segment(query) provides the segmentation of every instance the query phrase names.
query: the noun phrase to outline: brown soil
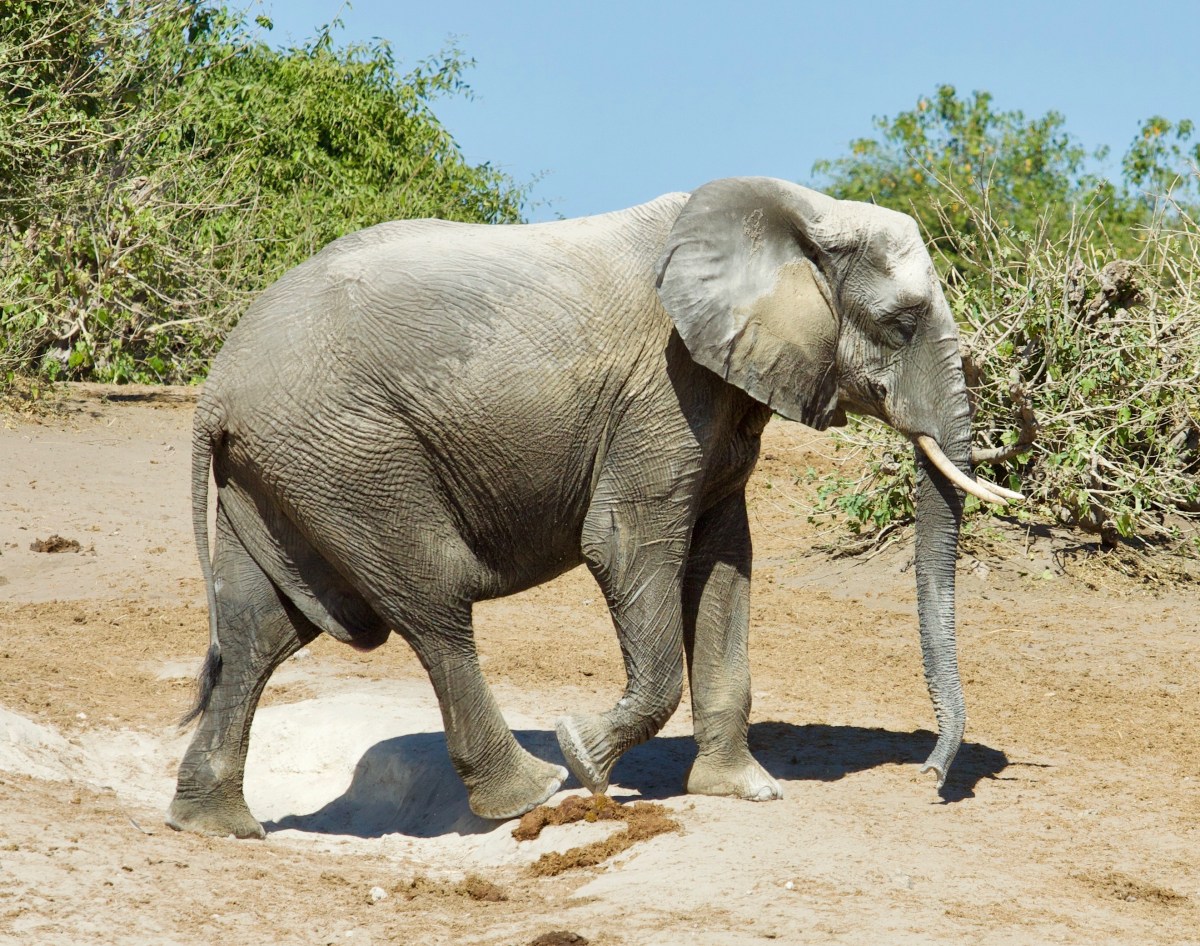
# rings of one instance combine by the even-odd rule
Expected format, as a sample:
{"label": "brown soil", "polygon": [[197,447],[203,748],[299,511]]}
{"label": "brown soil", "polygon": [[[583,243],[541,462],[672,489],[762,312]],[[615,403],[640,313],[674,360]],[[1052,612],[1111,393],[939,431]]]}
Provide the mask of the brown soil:
{"label": "brown soil", "polygon": [[[191,391],[71,387],[52,412],[0,414],[0,707],[60,737],[55,777],[4,761],[34,752],[0,714],[0,944],[525,943],[565,930],[598,946],[635,943],[1200,943],[1200,591],[1175,564],[1135,557],[1123,571],[1100,566],[1094,545],[1061,534],[997,522],[972,526],[959,567],[960,660],[970,715],[967,740],[940,795],[918,770],[934,739],[917,640],[910,543],[901,541],[869,556],[833,560],[813,548],[834,538],[807,520],[806,470],[829,471],[841,463],[828,438],[777,420],[767,429],[764,458],[750,488],[756,549],[752,645],[754,684],[752,750],[784,787],[784,800],[762,805],[680,794],[690,756],[686,702],[662,736],[628,754],[614,774],[614,796],[662,804],[681,831],[659,834],[593,866],[540,877],[524,862],[456,863],[465,829],[434,835],[418,858],[373,833],[343,842],[327,833],[273,830],[265,843],[199,837],[165,830],[162,810],[183,744],[173,723],[187,708],[208,633],[204,602],[190,536],[187,484]],[[483,666],[506,712],[537,721],[533,736],[548,736],[558,715],[608,709],[621,693],[624,667],[600,594],[586,572],[575,571],[547,586],[475,609]],[[426,687],[420,666],[398,639],[365,656],[322,638],[275,676],[263,701],[274,712],[337,694]],[[79,553],[51,555],[30,551],[31,541],[54,534],[77,538]],[[563,851],[600,825],[548,826],[530,848],[561,832]],[[132,745],[147,775],[126,775]]]}
{"label": "brown soil", "polygon": [[424,875],[419,875],[396,886],[393,891],[409,901],[423,897],[465,897],[475,900],[495,903],[509,900],[508,896],[501,887],[475,874],[468,874],[462,881],[454,882],[431,878]]}

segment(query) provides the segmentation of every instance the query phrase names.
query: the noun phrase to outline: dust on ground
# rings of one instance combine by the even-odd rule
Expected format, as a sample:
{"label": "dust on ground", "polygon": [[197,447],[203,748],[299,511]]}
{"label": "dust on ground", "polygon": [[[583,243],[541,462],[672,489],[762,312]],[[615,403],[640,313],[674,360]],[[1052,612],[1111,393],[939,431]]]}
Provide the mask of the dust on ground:
{"label": "dust on ground", "polygon": [[[607,842],[625,827],[602,819],[544,827],[537,840],[516,841],[513,826],[475,819],[450,768],[433,693],[413,656],[398,639],[366,656],[321,637],[276,672],[255,722],[246,797],[270,833],[264,843],[173,833],[161,823],[187,736],[177,732],[207,640],[204,598],[191,541],[187,479],[192,391],[71,386],[50,412],[0,414],[0,942],[51,944],[469,943],[526,944],[554,935],[597,944],[756,943],[1200,943],[1200,673],[1200,591],[1171,571],[1098,569],[1089,543],[1034,530],[1003,542],[1004,522],[974,524],[959,564],[959,655],[970,716],[966,741],[942,793],[918,769],[934,743],[932,713],[921,673],[910,548],[903,542],[870,556],[835,561],[813,549],[830,538],[806,519],[808,469],[829,473],[841,462],[826,436],[775,420],[751,488],[756,557],[752,610],[753,752],[785,788],[783,801],[757,804],[680,793],[693,752],[686,701],[661,735],[620,760],[609,792],[623,808],[652,801],[679,825],[591,865],[543,877],[530,869],[540,858]],[[559,715],[608,709],[623,688],[622,660],[598,589],[578,570],[549,585],[475,609],[484,670],[521,742],[537,754],[557,759],[552,726]],[[48,555],[29,546],[55,534],[80,542],[79,552]],[[581,790],[570,780],[552,805]]]}

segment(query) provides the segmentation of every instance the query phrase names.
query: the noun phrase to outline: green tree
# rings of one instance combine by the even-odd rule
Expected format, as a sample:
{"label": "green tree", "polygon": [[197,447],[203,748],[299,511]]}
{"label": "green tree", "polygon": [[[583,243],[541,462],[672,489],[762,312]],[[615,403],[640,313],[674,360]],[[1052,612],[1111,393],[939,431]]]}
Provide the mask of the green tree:
{"label": "green tree", "polygon": [[[958,273],[969,276],[978,272],[969,249],[980,239],[976,224],[981,210],[1002,228],[1059,239],[1069,232],[1081,212],[1099,216],[1106,229],[1127,242],[1130,224],[1141,217],[1139,205],[1122,189],[1088,171],[1090,159],[1103,160],[1109,152],[1103,148],[1090,154],[1066,129],[1066,119],[1056,111],[1031,120],[1020,111],[997,111],[987,91],[961,98],[953,86],[943,85],[931,97],[921,97],[913,110],[875,120],[878,136],[851,141],[849,156],[816,162],[812,171],[822,179],[819,185],[839,197],[873,202],[913,214]],[[1156,168],[1155,155],[1147,154],[1148,165]]]}
{"label": "green tree", "polygon": [[1200,143],[1187,145],[1195,130],[1194,122],[1186,119],[1173,123],[1160,115],[1145,120],[1122,160],[1122,168],[1127,185],[1135,191],[1140,202],[1151,210],[1157,199],[1168,195],[1180,203],[1195,205],[1199,199],[1195,167],[1200,164]]}
{"label": "green tree", "polygon": [[[212,152],[238,151],[224,190],[241,204],[257,202],[262,208],[248,237],[266,275],[274,276],[338,236],[386,219],[426,217],[490,223],[519,221],[523,191],[489,165],[468,165],[430,106],[439,96],[466,92],[463,72],[471,64],[454,48],[401,76],[387,42],[337,48],[332,40],[337,22],[321,29],[309,44],[278,52],[259,42],[240,49],[225,48],[199,78],[203,94],[188,95],[179,128],[188,148],[199,142]],[[234,210],[218,220],[223,227],[241,211]]]}
{"label": "green tree", "polygon": [[463,73],[471,65],[456,49],[401,73],[387,44],[337,46],[332,23],[305,46],[275,50],[261,38],[271,24],[211,3],[170,0],[9,0],[0,23],[0,384],[19,372],[113,381],[185,380],[200,376],[250,295],[332,238],[385,219],[422,216],[486,222],[517,221],[526,191],[490,165],[469,165],[432,110],[438,97],[466,92]]}

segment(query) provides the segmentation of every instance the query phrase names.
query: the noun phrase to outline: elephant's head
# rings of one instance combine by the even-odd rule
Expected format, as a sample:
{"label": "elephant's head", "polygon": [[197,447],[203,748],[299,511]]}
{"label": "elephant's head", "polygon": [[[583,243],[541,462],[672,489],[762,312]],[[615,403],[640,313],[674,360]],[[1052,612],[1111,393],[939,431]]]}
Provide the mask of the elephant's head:
{"label": "elephant's head", "polygon": [[658,295],[693,358],[783,416],[820,429],[843,421],[846,410],[882,418],[915,443],[918,475],[916,558],[919,615],[925,672],[939,723],[939,740],[924,768],[936,771],[940,784],[961,743],[965,714],[955,648],[954,578],[963,489],[999,505],[1019,495],[970,477],[970,412],[955,323],[916,223],[909,216],[872,205],[838,200],[800,186],[765,178],[718,180],[695,190],[673,226],[659,268]]}

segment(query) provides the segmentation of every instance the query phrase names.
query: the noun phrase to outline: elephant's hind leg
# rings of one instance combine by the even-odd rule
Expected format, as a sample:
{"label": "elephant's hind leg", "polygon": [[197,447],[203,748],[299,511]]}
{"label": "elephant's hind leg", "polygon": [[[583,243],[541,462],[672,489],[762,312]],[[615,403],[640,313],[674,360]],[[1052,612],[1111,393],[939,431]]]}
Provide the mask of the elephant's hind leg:
{"label": "elephant's hind leg", "polygon": [[694,531],[683,593],[684,628],[698,755],[686,779],[689,793],[739,797],[762,802],[783,796],[778,782],[751,756],[748,747],[748,724],[751,701],[748,643],[751,544],[743,494],[739,490],[700,518]]}
{"label": "elephant's hind leg", "polygon": [[246,551],[233,532],[224,514],[218,510],[214,568],[221,661],[218,680],[179,769],[176,792],[168,813],[167,824],[176,829],[221,836],[264,837],[263,829],[247,808],[243,793],[244,768],[253,713],[270,674],[281,662],[319,634],[319,630],[290,605]]}
{"label": "elephant's hind leg", "polygon": [[466,786],[471,810],[480,817],[499,820],[517,817],[544,802],[560,788],[568,773],[564,768],[532,756],[518,744],[501,713],[493,695],[480,670],[468,604],[464,609],[445,606],[422,609],[425,616],[416,619],[398,610],[391,617],[429,674],[442,712],[449,753],[456,770]]}

